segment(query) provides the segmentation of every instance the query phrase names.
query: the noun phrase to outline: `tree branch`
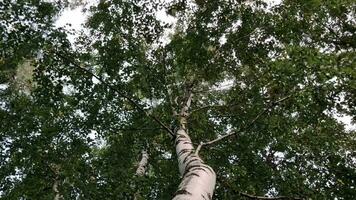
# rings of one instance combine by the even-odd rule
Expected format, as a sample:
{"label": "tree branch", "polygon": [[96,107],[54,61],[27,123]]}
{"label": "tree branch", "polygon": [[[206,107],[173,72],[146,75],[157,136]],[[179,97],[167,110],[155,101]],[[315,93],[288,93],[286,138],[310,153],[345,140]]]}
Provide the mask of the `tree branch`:
{"label": "tree branch", "polygon": [[[272,107],[290,98],[293,94],[291,94],[278,100],[272,103],[258,114],[247,126],[242,129],[242,131],[245,131],[249,129],[256,121]],[[227,134],[213,140],[206,142],[201,142],[197,148],[195,153],[198,154],[200,150],[203,146],[206,146],[211,145],[220,141],[228,137],[235,135],[238,132],[231,132]]]}
{"label": "tree branch", "polygon": [[89,70],[81,66],[80,65],[80,64],[73,60],[57,52],[54,52],[57,56],[69,62],[79,69],[84,73],[97,79],[103,84],[113,91],[115,92],[127,100],[135,107],[140,111],[143,112],[146,116],[150,118],[167,131],[170,135],[170,136],[174,137],[175,134],[174,134],[172,130],[161,121],[154,115],[150,113],[144,109],[131,97],[123,92],[122,92],[115,88],[115,86],[111,83],[109,83],[104,80],[100,77],[96,75]]}

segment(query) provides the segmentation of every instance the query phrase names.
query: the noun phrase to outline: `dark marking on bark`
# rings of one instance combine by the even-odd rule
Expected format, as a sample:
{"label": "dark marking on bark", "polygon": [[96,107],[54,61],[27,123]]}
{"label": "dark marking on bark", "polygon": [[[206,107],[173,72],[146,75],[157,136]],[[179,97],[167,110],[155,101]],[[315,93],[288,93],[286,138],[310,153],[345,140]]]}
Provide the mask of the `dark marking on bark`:
{"label": "dark marking on bark", "polygon": [[182,149],[179,153],[178,151],[178,154],[177,154],[179,158],[182,154],[189,152],[193,151],[191,150],[193,149]]}
{"label": "dark marking on bark", "polygon": [[183,189],[181,189],[177,191],[176,190],[175,196],[180,195],[193,195],[185,189],[184,187]]}
{"label": "dark marking on bark", "polygon": [[193,172],[189,174],[184,177],[187,178],[192,176],[195,176],[200,177],[200,175],[196,173]]}
{"label": "dark marking on bark", "polygon": [[188,159],[189,159],[193,153],[194,152],[190,152],[184,159],[183,162],[184,164],[187,160]]}
{"label": "dark marking on bark", "polygon": [[183,176],[185,176],[188,172],[198,170],[202,170],[206,172],[206,170],[200,165],[190,165],[192,166],[188,166],[185,170]]}
{"label": "dark marking on bark", "polygon": [[197,156],[198,155],[193,154],[192,156],[191,154],[191,158],[201,158]]}
{"label": "dark marking on bark", "polygon": [[187,137],[184,135],[177,135],[176,139],[180,139],[181,138],[187,140]]}
{"label": "dark marking on bark", "polygon": [[199,161],[197,162],[201,163],[199,158],[196,158],[192,157],[194,158],[190,157],[190,161],[189,159],[188,162],[186,164],[188,167],[192,162]]}
{"label": "dark marking on bark", "polygon": [[181,139],[177,139],[175,142],[175,146],[177,146],[180,142],[185,141],[187,140]]}
{"label": "dark marking on bark", "polygon": [[211,193],[207,192],[207,194],[208,200],[212,200],[212,196]]}
{"label": "dark marking on bark", "polygon": [[207,199],[206,198],[202,193],[201,196],[204,200],[209,200]]}
{"label": "dark marking on bark", "polygon": [[211,169],[213,168],[208,167],[210,166],[204,165],[202,166],[207,169],[213,174],[216,173]]}
{"label": "dark marking on bark", "polygon": [[201,170],[208,174],[207,170],[202,166],[201,165],[200,170]]}
{"label": "dark marking on bark", "polygon": [[192,142],[186,141],[182,143],[184,144],[188,144],[192,145]]}

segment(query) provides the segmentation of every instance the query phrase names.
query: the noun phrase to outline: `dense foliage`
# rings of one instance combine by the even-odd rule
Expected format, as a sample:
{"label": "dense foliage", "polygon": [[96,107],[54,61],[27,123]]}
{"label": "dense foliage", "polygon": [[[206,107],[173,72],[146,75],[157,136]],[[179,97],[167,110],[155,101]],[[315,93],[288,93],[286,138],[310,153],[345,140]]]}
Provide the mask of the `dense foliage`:
{"label": "dense foliage", "polygon": [[[345,125],[335,119],[335,114],[345,114],[356,120],[355,21],[356,4],[350,0],[309,0],[301,1],[285,0],[274,6],[269,6],[267,1],[188,0],[162,1],[136,0],[112,0],[100,1],[88,10],[87,31],[81,33],[73,45],[67,39],[68,31],[54,26],[55,21],[68,4],[61,1],[15,1],[5,0],[0,2],[0,104],[0,197],[7,199],[172,199],[180,182],[173,138],[178,123],[175,111],[179,110],[188,90],[194,95],[187,123],[189,134],[195,146],[229,134],[230,136],[201,148],[200,155],[217,173],[217,182],[213,199],[251,199],[265,196],[307,199],[354,199],[356,195],[356,137],[354,129],[345,130]],[[26,82],[32,86],[26,90],[16,86],[20,79],[17,70],[25,64],[34,67],[33,73]],[[150,155],[144,176],[134,175],[144,148]],[[163,22],[156,12],[163,12],[175,22]]]}

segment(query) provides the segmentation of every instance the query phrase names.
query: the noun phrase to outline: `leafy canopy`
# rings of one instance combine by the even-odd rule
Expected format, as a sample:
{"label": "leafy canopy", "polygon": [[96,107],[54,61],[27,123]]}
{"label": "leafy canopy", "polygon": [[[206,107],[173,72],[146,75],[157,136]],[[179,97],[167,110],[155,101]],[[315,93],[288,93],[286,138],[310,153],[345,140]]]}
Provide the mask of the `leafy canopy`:
{"label": "leafy canopy", "polygon": [[[180,181],[173,141],[167,133],[167,126],[173,133],[178,123],[172,111],[178,109],[184,97],[184,88],[192,86],[194,94],[188,124],[189,134],[195,144],[212,140],[232,132],[233,136],[202,148],[201,157],[216,171],[218,179],[214,199],[240,199],[249,198],[244,194],[294,197],[316,199],[351,199],[356,196],[355,130],[345,130],[345,126],[334,118],[335,113],[351,116],[354,121],[356,116],[355,53],[355,3],[350,0],[331,0],[327,1],[309,0],[303,2],[286,0],[272,7],[263,1],[241,1],[211,0],[181,1],[114,0],[100,1],[89,9],[90,16],[86,23],[87,33],[82,33],[72,46],[67,39],[68,32],[54,27],[55,19],[68,4],[49,1],[16,1],[5,0],[0,3],[0,83],[10,86],[0,90],[0,116],[1,120],[0,139],[1,156],[0,163],[0,196],[5,199],[51,199],[59,192],[66,199],[131,199],[138,189],[142,199],[171,199]],[[30,62],[34,68],[30,92],[24,92],[17,87],[13,87],[17,68],[24,62]],[[134,176],[142,148],[150,153],[149,165],[145,177]],[[175,23],[162,22],[157,16],[157,12],[164,12],[175,19]],[[58,192],[53,189],[54,183],[59,183]]]}

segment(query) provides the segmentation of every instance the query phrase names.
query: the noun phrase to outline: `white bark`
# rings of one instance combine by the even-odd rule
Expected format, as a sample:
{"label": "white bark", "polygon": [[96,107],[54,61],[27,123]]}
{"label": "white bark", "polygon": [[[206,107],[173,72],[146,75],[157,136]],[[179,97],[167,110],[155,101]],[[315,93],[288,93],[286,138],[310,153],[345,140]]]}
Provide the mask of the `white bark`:
{"label": "white bark", "polygon": [[198,155],[194,153],[194,148],[192,144],[191,140],[184,128],[180,128],[177,132],[177,136],[175,141],[180,173],[183,177],[178,189],[173,200],[208,200],[212,199],[213,192],[215,187],[216,175],[212,168],[204,163],[202,159]]}
{"label": "white bark", "polygon": [[142,150],[142,157],[139,163],[138,167],[136,171],[136,175],[139,176],[143,176],[145,174],[147,165],[148,164],[148,160],[149,156],[147,151],[146,150]]}
{"label": "white bark", "polygon": [[55,176],[54,181],[52,188],[52,189],[54,193],[54,200],[59,200],[63,199],[63,197],[60,193],[59,189],[58,189],[60,185],[60,176],[59,178],[60,168],[61,168],[60,165],[54,164],[50,164],[49,166],[50,168],[53,172]]}
{"label": "white bark", "polygon": [[56,179],[54,183],[52,188],[55,194],[54,200],[58,200],[62,199],[62,195],[60,193],[58,188],[59,186],[59,180]]}
{"label": "white bark", "polygon": [[[142,153],[142,156],[137,168],[136,172],[136,176],[140,176],[141,177],[145,175],[148,163],[149,155],[147,151],[146,150],[142,150],[141,155]],[[133,199],[135,200],[142,199],[141,195],[140,194],[140,190],[138,190],[134,195]]]}

